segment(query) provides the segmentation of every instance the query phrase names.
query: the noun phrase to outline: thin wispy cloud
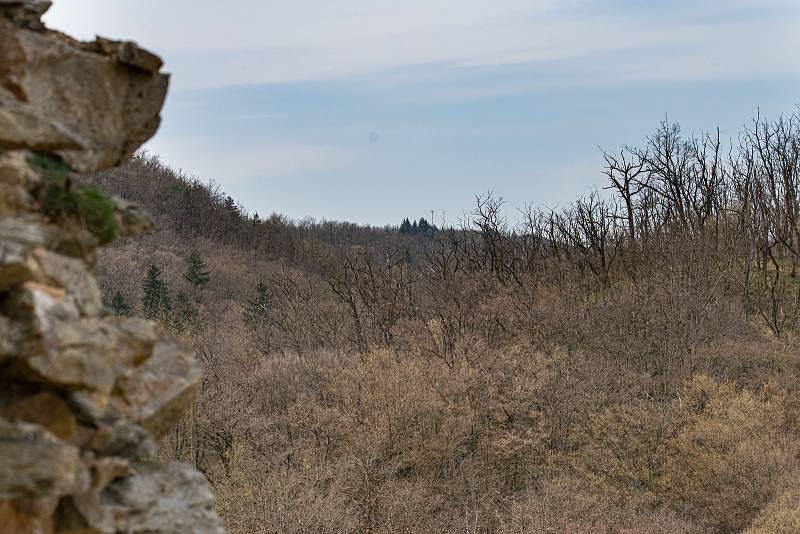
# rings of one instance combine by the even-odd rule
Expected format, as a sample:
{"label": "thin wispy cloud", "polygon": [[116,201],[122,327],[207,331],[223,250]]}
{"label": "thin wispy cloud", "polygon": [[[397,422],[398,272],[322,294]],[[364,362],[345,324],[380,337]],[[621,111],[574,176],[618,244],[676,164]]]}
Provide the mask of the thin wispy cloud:
{"label": "thin wispy cloud", "polygon": [[198,143],[190,139],[185,141],[173,138],[164,140],[157,140],[147,145],[147,151],[158,154],[170,154],[170,164],[186,173],[222,183],[241,187],[244,183],[280,177],[285,177],[325,169],[332,169],[348,163],[355,155],[352,151],[323,146],[306,145],[272,144],[260,146],[252,144],[243,144],[238,147],[221,149],[210,143]]}
{"label": "thin wispy cloud", "polygon": [[[604,2],[587,0],[526,2],[510,0],[496,2],[421,0],[402,2],[345,0],[341,2],[238,2],[234,6],[212,1],[100,0],[75,0],[55,5],[48,21],[79,31],[81,27],[102,28],[111,35],[130,35],[165,54],[168,67],[174,71],[174,86],[179,89],[234,85],[326,80],[426,65],[438,65],[442,76],[457,68],[483,69],[506,65],[529,65],[534,69],[543,64],[581,60],[584,67],[600,61],[609,76],[620,75],[627,81],[652,80],[650,65],[627,61],[633,51],[659,51],[658,79],[747,77],[767,71],[773,75],[791,75],[791,69],[800,66],[796,50],[800,43],[796,27],[800,5],[788,2],[718,1],[698,3],[678,1],[653,7],[649,2]],[[705,63],[698,68],[696,58],[718,57],[723,67],[715,70]],[[571,84],[571,76],[562,76],[557,83]]]}

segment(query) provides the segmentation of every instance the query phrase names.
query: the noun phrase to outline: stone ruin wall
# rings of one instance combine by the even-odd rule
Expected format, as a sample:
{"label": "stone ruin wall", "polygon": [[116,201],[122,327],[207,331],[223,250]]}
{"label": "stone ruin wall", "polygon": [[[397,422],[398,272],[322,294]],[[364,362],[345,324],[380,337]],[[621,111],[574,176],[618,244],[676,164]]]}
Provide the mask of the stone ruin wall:
{"label": "stone ruin wall", "polygon": [[213,497],[203,476],[186,463],[156,463],[157,441],[169,431],[195,396],[202,370],[190,352],[148,320],[116,317],[105,309],[93,272],[96,246],[116,237],[133,235],[149,229],[149,218],[134,206],[71,181],[70,172],[91,173],[122,163],[157,130],[168,81],[159,58],[131,43],[101,39],[86,44],[44,27],[40,19],[51,3],[43,0],[0,0],[0,533],[102,533],[125,532],[222,533],[223,524],[213,511]]}

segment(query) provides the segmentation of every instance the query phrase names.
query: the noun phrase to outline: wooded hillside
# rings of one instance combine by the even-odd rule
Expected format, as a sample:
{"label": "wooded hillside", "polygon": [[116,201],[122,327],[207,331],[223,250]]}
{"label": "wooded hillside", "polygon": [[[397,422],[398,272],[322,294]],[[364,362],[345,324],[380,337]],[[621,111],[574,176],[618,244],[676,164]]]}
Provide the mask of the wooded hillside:
{"label": "wooded hillside", "polygon": [[800,527],[800,419],[800,358],[798,353],[800,214],[800,116],[795,114],[773,120],[755,119],[728,145],[719,133],[686,137],[675,124],[663,123],[639,145],[605,153],[607,184],[559,210],[527,209],[513,222],[506,219],[501,198],[480,196],[470,217],[459,225],[413,232],[405,224],[378,228],[335,222],[292,222],[281,216],[258,217],[213,186],[179,175],[152,156],[138,155],[122,168],[85,179],[146,207],[156,217],[155,233],[119,241],[99,254],[97,272],[109,304],[120,313],[149,314],[193,341],[206,370],[200,400],[162,446],[162,455],[191,461],[213,482],[221,513],[233,532],[749,532],[796,532]]}

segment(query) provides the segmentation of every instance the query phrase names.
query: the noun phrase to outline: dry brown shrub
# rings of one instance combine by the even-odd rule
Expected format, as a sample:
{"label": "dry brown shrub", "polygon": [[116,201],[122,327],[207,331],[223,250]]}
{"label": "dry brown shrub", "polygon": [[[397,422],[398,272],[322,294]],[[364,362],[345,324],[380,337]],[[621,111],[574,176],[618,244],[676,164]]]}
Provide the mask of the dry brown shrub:
{"label": "dry brown shrub", "polygon": [[680,411],[687,416],[688,422],[671,441],[664,465],[664,475],[659,482],[661,495],[669,505],[714,532],[740,532],[750,523],[764,505],[771,501],[785,478],[797,469],[797,456],[800,451],[800,442],[795,438],[783,434],[775,424],[781,418],[780,405],[776,397],[766,402],[747,390],[738,390],[730,383],[720,383],[700,374],[690,382],[681,398]]}
{"label": "dry brown shrub", "polygon": [[427,361],[415,358],[402,358],[388,351],[382,350],[367,354],[361,361],[338,376],[332,386],[335,402],[342,413],[343,432],[352,436],[347,445],[347,453],[351,455],[367,469],[375,467],[382,472],[380,476],[391,476],[397,474],[425,474],[429,476],[446,476],[455,469],[459,461],[466,453],[474,436],[474,411],[469,400],[469,384],[473,370],[465,366],[452,370],[439,361]]}
{"label": "dry brown shrub", "polygon": [[673,512],[663,508],[653,509],[635,498],[620,500],[607,493],[594,491],[581,479],[566,476],[543,482],[526,492],[521,500],[513,505],[508,516],[499,532],[503,534],[558,534],[563,533],[586,534],[699,534],[702,530],[689,522],[681,519]]}
{"label": "dry brown shrub", "polygon": [[798,489],[798,480],[791,480],[791,486],[779,493],[761,512],[743,534],[792,534],[800,531],[800,489]]}
{"label": "dry brown shrub", "polygon": [[214,486],[218,512],[226,517],[228,530],[233,533],[293,533],[313,533],[332,534],[361,532],[358,512],[348,500],[348,493],[336,471],[327,467],[311,466],[302,470],[290,470],[280,466],[251,461],[237,466],[235,472],[224,481]]}
{"label": "dry brown shrub", "polygon": [[668,453],[668,443],[678,430],[682,423],[669,405],[646,400],[638,399],[602,409],[591,416],[581,433],[582,448],[571,457],[572,465],[576,472],[595,489],[609,495],[613,499],[624,499],[631,493],[642,495],[651,502],[656,502],[657,483],[664,474]]}

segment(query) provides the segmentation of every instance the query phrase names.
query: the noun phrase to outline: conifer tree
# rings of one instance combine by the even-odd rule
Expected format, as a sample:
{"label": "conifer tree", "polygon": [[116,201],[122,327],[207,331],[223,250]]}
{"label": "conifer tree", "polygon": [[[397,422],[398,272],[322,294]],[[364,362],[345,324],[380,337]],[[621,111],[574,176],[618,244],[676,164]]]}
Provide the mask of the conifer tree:
{"label": "conifer tree", "polygon": [[412,225],[411,228],[411,234],[414,235],[418,232],[418,224],[416,220],[415,220]]}
{"label": "conifer tree", "polygon": [[165,321],[168,317],[171,311],[171,301],[167,285],[161,277],[161,271],[155,264],[151,264],[147,271],[143,286],[143,312],[145,317],[149,319],[158,319]]}
{"label": "conifer tree", "polygon": [[407,235],[411,233],[411,224],[408,218],[405,218],[402,222],[398,231],[402,234]]}
{"label": "conifer tree", "polygon": [[426,234],[430,231],[430,226],[428,222],[424,218],[420,218],[419,220],[418,227],[418,231],[421,233]]}
{"label": "conifer tree", "polygon": [[233,217],[239,214],[238,208],[234,199],[230,196],[226,196],[224,200],[224,206],[228,213]]}
{"label": "conifer tree", "polygon": [[121,316],[130,316],[131,312],[130,307],[122,294],[118,289],[113,294],[111,298],[107,300],[106,304],[116,315]]}
{"label": "conifer tree", "polygon": [[186,259],[186,269],[183,274],[184,278],[195,288],[201,287],[210,281],[210,273],[207,269],[206,264],[199,252],[195,248]]}

